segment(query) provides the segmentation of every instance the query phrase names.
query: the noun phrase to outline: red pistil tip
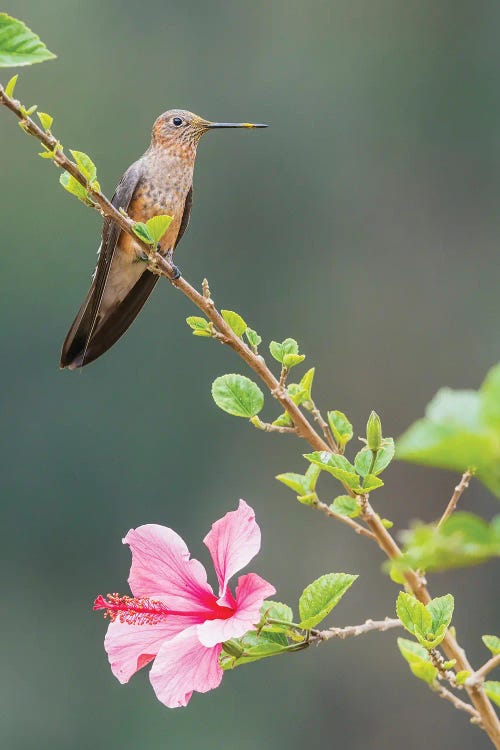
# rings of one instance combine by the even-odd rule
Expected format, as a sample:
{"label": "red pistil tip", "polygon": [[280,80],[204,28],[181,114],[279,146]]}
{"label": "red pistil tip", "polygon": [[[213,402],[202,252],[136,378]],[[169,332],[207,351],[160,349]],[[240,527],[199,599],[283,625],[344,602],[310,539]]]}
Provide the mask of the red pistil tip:
{"label": "red pistil tip", "polygon": [[93,611],[104,610],[104,617],[110,619],[113,623],[117,618],[120,622],[134,625],[149,625],[156,624],[172,613],[163,603],[147,598],[142,598],[125,596],[121,596],[117,593],[107,594],[107,599],[100,595],[94,600]]}

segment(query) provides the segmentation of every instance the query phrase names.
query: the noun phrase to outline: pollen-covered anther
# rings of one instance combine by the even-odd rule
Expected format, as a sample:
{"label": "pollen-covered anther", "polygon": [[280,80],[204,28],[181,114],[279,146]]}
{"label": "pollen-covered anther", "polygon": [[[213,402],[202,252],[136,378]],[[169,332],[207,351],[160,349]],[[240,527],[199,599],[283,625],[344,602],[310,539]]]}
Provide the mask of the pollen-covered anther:
{"label": "pollen-covered anther", "polygon": [[157,624],[173,613],[161,602],[147,598],[131,597],[125,595],[121,596],[117,593],[107,594],[107,599],[100,595],[94,600],[93,610],[105,609],[104,617],[110,619],[113,623],[117,618],[120,622],[132,625],[150,625]]}

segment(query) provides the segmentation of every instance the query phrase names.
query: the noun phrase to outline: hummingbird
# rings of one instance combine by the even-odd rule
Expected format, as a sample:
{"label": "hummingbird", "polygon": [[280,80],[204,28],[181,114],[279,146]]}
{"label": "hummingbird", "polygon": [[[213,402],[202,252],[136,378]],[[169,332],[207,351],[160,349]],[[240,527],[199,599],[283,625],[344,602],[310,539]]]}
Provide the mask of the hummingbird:
{"label": "hummingbird", "polygon": [[[150,146],[143,155],[125,171],[110,202],[118,209],[123,208],[134,221],[144,222],[156,215],[167,214],[174,218],[158,246],[158,250],[173,266],[173,254],[188,225],[193,199],[193,174],[198,142],[204,133],[210,130],[226,128],[264,128],[266,124],[211,122],[185,110],[169,110],[158,117],[153,126]],[[160,277],[147,269],[144,255],[139,244],[117,226],[112,220],[104,218],[98,261],[89,290],[63,343],[60,362],[61,368],[78,369],[95,360],[109,349],[127,330],[142,308]],[[180,276],[179,270],[174,266],[175,278]]]}

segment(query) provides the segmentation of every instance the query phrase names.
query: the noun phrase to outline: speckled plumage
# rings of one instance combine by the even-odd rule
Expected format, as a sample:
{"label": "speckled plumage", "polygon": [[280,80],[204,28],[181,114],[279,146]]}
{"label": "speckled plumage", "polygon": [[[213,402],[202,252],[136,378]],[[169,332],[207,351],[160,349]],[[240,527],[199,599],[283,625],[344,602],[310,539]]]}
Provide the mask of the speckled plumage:
{"label": "speckled plumage", "polygon": [[[114,206],[126,210],[133,220],[145,222],[155,215],[166,214],[174,217],[160,243],[160,251],[172,260],[173,253],[188,224],[192,200],[192,184],[197,145],[202,135],[212,127],[260,127],[248,124],[212,123],[184,110],[171,110],[161,115],[154,123],[150,146],[141,158],[130,166],[121,179],[112,200]],[[137,243],[107,218],[104,223],[97,267],[88,293],[64,341],[60,366],[75,369],[90,363],[112,346],[131,324],[154,288],[158,277],[150,272],[141,258],[142,251]]]}

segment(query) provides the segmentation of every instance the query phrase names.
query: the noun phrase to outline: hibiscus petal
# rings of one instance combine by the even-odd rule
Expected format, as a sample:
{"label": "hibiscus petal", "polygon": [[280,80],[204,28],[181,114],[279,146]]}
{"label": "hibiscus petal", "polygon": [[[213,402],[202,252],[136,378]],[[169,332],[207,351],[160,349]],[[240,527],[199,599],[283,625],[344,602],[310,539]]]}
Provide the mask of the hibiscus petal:
{"label": "hibiscus petal", "polygon": [[210,532],[206,535],[204,542],[210,551],[220,586],[219,597],[219,604],[223,605],[228,581],[235,573],[245,566],[259,552],[261,541],[261,534],[260,529],[255,520],[255,515],[253,510],[244,500],[240,500],[238,510],[227,513],[224,517],[213,524]]}
{"label": "hibiscus petal", "polygon": [[109,625],[105,639],[104,644],[113,674],[122,684],[127,682],[133,674],[152,660],[156,655],[164,642],[181,632],[199,618],[172,617],[167,621],[152,625],[133,625],[121,622],[117,619]]}
{"label": "hibiscus petal", "polygon": [[162,645],[150,672],[150,680],[159,700],[167,706],[173,708],[187,705],[194,690],[203,693],[218,687],[222,679],[223,673],[218,661],[221,647],[207,648],[202,645],[197,636],[196,627],[191,627]]}
{"label": "hibiscus petal", "polygon": [[233,638],[238,638],[254,628],[260,619],[260,610],[264,600],[275,593],[275,588],[269,583],[256,574],[251,573],[240,577],[236,591],[236,610],[234,615],[227,619],[210,620],[198,625],[197,629],[199,640],[204,646],[209,647]]}
{"label": "hibiscus petal", "polygon": [[176,611],[203,612],[213,608],[215,599],[211,586],[207,582],[206,572],[202,564],[194,559],[190,559],[190,553],[185,543],[179,535],[171,529],[157,524],[148,524],[129,531],[122,542],[129,544],[132,552],[132,563],[128,582],[135,597],[157,598]]}

